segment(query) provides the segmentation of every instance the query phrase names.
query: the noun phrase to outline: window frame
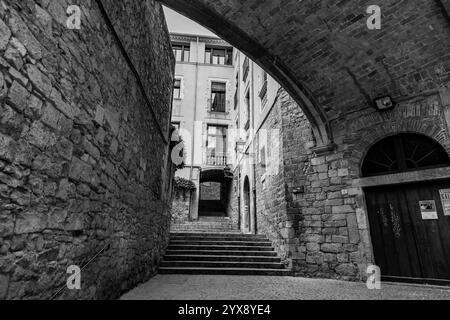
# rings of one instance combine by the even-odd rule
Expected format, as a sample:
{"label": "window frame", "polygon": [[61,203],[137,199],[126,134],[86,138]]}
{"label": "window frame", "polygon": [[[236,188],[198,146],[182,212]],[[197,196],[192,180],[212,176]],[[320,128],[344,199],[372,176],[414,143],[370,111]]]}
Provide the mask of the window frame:
{"label": "window frame", "polygon": [[[190,44],[184,43],[175,43],[171,45],[173,46],[172,47],[176,61],[177,62],[190,62]],[[177,54],[175,54],[175,51],[181,51],[181,60],[178,60],[177,58]],[[177,48],[181,48],[181,50],[174,49],[177,47]],[[188,53],[187,55],[185,54]]]}
{"label": "window frame", "polygon": [[[182,98],[182,94],[181,90],[182,86],[182,78],[174,78],[173,91],[173,99],[177,100],[181,100]],[[178,96],[175,95],[176,89],[178,89]],[[179,86],[177,88],[175,84],[177,82],[178,82],[179,82]]]}
{"label": "window frame", "polygon": [[[217,65],[232,66],[233,66],[233,48],[224,47],[206,46],[205,49],[205,64]],[[215,63],[214,60],[215,55],[214,54],[215,51],[222,51],[224,52],[223,59],[223,63],[217,62],[219,63]]]}
{"label": "window frame", "polygon": [[[227,111],[227,106],[226,108],[227,102],[227,81],[213,80],[211,81],[210,90],[210,106],[209,111],[211,112],[226,113]],[[213,88],[214,84],[219,84],[223,85],[224,90],[223,93],[223,110],[219,110],[213,109],[214,102],[215,100],[213,96],[215,93],[213,92]]]}

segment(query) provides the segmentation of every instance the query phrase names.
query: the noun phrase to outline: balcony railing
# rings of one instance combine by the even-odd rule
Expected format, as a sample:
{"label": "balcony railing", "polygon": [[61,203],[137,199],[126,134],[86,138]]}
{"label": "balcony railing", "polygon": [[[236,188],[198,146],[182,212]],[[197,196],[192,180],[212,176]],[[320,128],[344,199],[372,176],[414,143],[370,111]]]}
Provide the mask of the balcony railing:
{"label": "balcony railing", "polygon": [[206,165],[211,166],[226,166],[227,164],[227,156],[225,155],[206,155]]}

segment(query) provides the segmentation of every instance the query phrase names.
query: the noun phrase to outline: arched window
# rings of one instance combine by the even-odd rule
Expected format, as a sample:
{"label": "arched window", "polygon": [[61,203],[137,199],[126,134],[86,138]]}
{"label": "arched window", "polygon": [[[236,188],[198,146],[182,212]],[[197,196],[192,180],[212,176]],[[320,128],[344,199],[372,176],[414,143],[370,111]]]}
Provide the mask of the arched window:
{"label": "arched window", "polygon": [[433,140],[423,135],[415,134],[403,133],[383,139],[371,147],[364,160],[362,167],[362,174],[364,177],[381,175],[439,167],[450,166],[450,159],[444,148],[439,144]]}

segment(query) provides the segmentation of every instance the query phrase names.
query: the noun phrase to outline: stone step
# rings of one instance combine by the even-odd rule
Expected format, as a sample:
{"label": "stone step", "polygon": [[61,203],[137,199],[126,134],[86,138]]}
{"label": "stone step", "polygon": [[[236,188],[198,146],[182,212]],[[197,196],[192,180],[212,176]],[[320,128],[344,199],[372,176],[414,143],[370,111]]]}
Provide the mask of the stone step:
{"label": "stone step", "polygon": [[159,267],[159,273],[164,274],[198,274],[233,275],[256,275],[279,276],[287,276],[292,275],[292,271],[285,269],[269,269],[247,268],[202,268],[194,267],[196,268],[182,267]]}
{"label": "stone step", "polygon": [[167,250],[212,250],[210,251],[216,250],[220,250],[243,251],[273,251],[273,248],[270,246],[258,246],[236,245],[198,245],[182,244],[184,245],[179,244],[175,245],[170,243]]}
{"label": "stone step", "polygon": [[284,267],[283,263],[261,262],[256,262],[226,261],[172,261],[163,260],[161,263],[161,267],[172,267],[195,268],[235,268],[233,269],[242,268],[246,268],[269,269],[283,269]]}
{"label": "stone step", "polygon": [[190,222],[195,222],[199,221],[200,222],[231,222],[231,219],[228,217],[224,217],[206,216],[200,216],[197,221],[193,221]]}
{"label": "stone step", "polygon": [[206,236],[196,235],[194,236],[171,236],[170,239],[176,241],[244,241],[261,242],[265,242],[269,241],[266,238],[262,237],[253,237],[241,235],[227,236],[222,236],[218,235],[212,236]]}
{"label": "stone step", "polygon": [[237,241],[233,239],[219,241],[211,240],[196,240],[186,239],[184,240],[170,240],[169,246],[174,245],[184,245],[195,246],[199,245],[228,246],[253,246],[270,247],[273,245],[269,242],[265,241],[253,241],[249,240],[245,241]]}
{"label": "stone step", "polygon": [[220,232],[225,233],[229,232],[236,233],[240,233],[239,229],[235,227],[231,227],[225,228],[222,226],[218,227],[206,226],[180,226],[178,227],[171,227],[171,232],[182,232],[186,231],[190,232],[207,233],[213,232],[215,233]]}
{"label": "stone step", "polygon": [[206,232],[202,233],[180,232],[174,232],[170,233],[170,238],[175,237],[182,237],[197,238],[201,237],[202,239],[205,238],[217,238],[215,237],[224,238],[232,238],[236,237],[248,239],[248,238],[255,239],[262,239],[267,240],[267,238],[263,235],[246,234],[238,233],[239,234],[227,232],[228,233],[219,233],[221,234]]}
{"label": "stone step", "polygon": [[174,226],[182,226],[201,225],[209,225],[214,226],[212,225],[221,226],[237,226],[236,224],[230,221],[197,221],[193,222],[189,222],[177,223],[171,225]]}
{"label": "stone step", "polygon": [[159,270],[160,273],[196,274],[250,275],[277,275],[281,276],[290,275],[291,271],[286,269],[280,258],[274,250],[269,240],[263,235],[255,235],[230,232],[218,233],[210,230],[210,232],[171,232],[169,245]]}
{"label": "stone step", "polygon": [[277,253],[274,251],[244,251],[222,250],[196,250],[188,249],[180,250],[168,249],[166,252],[167,255],[203,255],[226,256],[256,256],[260,257],[267,256],[276,257]]}
{"label": "stone step", "polygon": [[176,232],[195,233],[209,233],[213,232],[217,234],[223,233],[227,233],[240,234],[240,231],[236,229],[212,228],[207,228],[205,227],[204,229],[194,228],[185,228],[171,229],[171,232]]}
{"label": "stone step", "polygon": [[275,257],[269,256],[243,256],[239,255],[233,256],[234,255],[229,256],[211,255],[194,255],[196,254],[188,255],[184,255],[179,254],[175,255],[165,255],[164,259],[167,261],[224,261],[231,262],[235,261],[242,262],[266,262],[281,263],[281,258],[274,256]]}

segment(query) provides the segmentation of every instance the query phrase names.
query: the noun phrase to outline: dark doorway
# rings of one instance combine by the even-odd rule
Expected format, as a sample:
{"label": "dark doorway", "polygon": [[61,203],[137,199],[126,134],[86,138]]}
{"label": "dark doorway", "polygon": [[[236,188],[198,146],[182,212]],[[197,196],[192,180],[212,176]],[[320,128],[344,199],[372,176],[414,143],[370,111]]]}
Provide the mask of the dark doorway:
{"label": "dark doorway", "polygon": [[225,217],[227,214],[226,210],[228,205],[228,193],[229,185],[225,183],[211,181],[209,182],[202,182],[200,185],[199,213],[199,216],[204,216]]}
{"label": "dark doorway", "polygon": [[232,186],[233,177],[227,168],[213,167],[213,168],[202,170],[200,174],[200,183],[199,206],[198,213],[199,217],[227,217],[229,213],[227,212]]}
{"label": "dark doorway", "polygon": [[[445,282],[450,284],[450,181],[433,181],[428,182],[365,188],[365,192],[371,236],[376,264],[380,267],[381,272],[385,279],[427,282]],[[363,176],[373,176],[412,171],[418,171],[429,168],[449,166],[450,160],[446,152],[438,143],[424,136],[413,134],[401,134],[384,139],[377,143],[369,150],[362,167]]]}
{"label": "dark doorway", "polygon": [[251,218],[250,198],[250,186],[248,177],[245,177],[244,182],[244,222],[246,231],[250,232],[251,224],[250,220]]}

